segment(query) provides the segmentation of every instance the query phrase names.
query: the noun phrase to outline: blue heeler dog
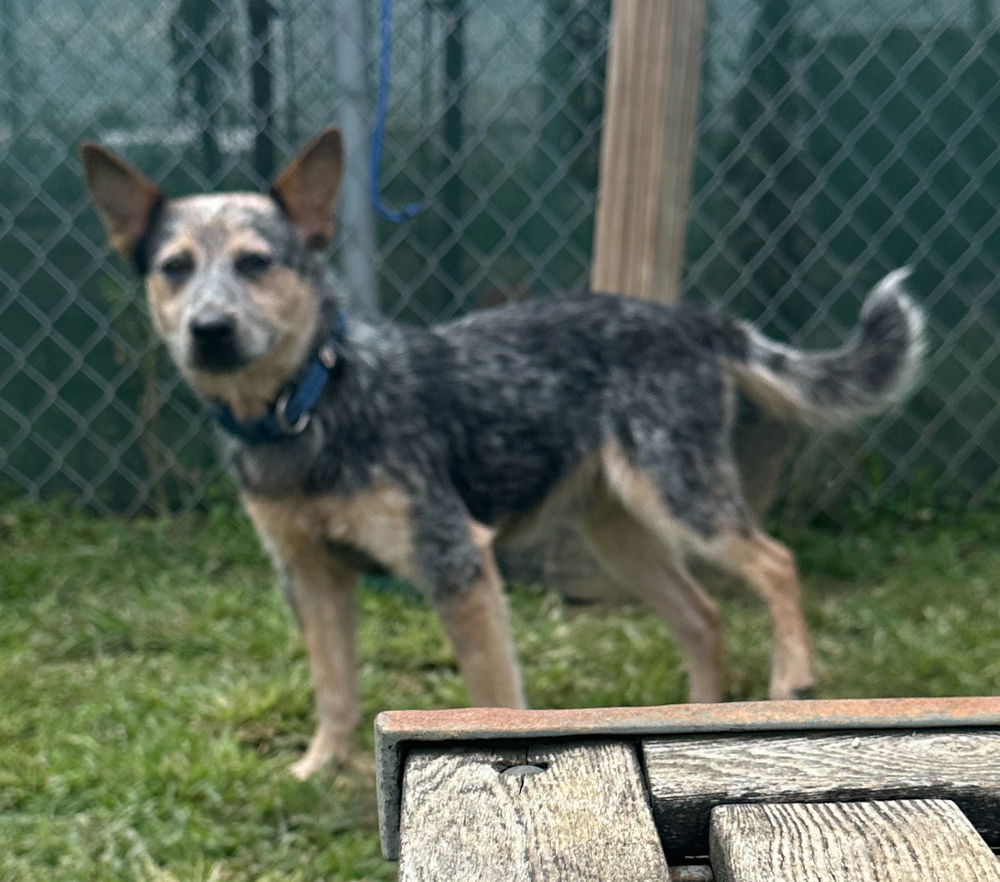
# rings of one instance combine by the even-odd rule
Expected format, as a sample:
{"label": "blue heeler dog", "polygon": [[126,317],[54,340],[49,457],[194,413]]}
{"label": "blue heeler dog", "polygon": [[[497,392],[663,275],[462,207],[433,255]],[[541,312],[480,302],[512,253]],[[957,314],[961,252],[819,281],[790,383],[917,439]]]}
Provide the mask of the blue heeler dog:
{"label": "blue heeler dog", "polygon": [[88,187],[115,248],[144,276],[153,321],[183,376],[212,407],[222,428],[222,446],[247,511],[277,567],[304,636],[318,705],[318,730],[293,772],[302,778],[349,752],[360,711],[355,681],[354,588],[359,572],[386,570],[419,586],[440,613],[474,705],[523,707],[525,701],[492,545],[574,518],[603,568],[665,621],[684,652],[692,701],[717,701],[724,690],[720,614],[687,568],[695,557],[738,577],[766,601],[774,627],[771,697],[794,698],[812,685],[810,649],[793,554],[761,531],[743,496],[732,451],[735,396],[738,390],[767,412],[800,423],[835,426],[881,411],[907,394],[921,363],[922,314],[901,290],[906,271],[892,272],[870,293],[851,341],[838,350],[808,353],[769,340],[747,323],[687,306],[674,307],[598,294],[526,302],[481,312],[427,330],[345,318],[320,253],[331,237],[343,162],[340,132],[330,128],[314,139],[277,178],[269,193],[206,194],[168,200],[150,180],[108,150],[89,143],[81,149]]}

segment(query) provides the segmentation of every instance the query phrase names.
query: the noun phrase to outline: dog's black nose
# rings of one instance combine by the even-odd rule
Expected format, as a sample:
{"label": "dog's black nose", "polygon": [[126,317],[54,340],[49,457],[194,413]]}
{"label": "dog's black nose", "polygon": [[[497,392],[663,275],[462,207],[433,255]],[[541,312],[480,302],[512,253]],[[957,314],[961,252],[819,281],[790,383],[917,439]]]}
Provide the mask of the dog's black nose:
{"label": "dog's black nose", "polygon": [[191,337],[190,357],[193,365],[201,369],[212,372],[225,372],[238,369],[242,363],[236,317],[221,312],[207,311],[194,316],[189,322],[188,326]]}
{"label": "dog's black nose", "polygon": [[189,324],[189,329],[192,336],[197,343],[202,346],[225,345],[231,343],[235,335],[236,321],[233,316],[217,313],[207,313],[192,318]]}

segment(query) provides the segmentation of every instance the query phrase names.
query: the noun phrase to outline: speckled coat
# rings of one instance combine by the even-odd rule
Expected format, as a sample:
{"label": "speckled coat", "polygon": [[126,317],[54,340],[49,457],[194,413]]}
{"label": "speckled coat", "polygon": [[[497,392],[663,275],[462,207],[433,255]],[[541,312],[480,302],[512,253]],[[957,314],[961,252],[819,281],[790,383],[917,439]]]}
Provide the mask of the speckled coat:
{"label": "speckled coat", "polygon": [[329,240],[342,167],[340,134],[329,129],[312,141],[278,178],[269,194],[212,194],[170,200],[126,162],[94,144],[83,149],[88,185],[115,247],[144,274],[154,324],[185,378],[209,402],[228,411],[229,425],[271,414],[308,364],[320,357],[328,372],[298,432],[260,442],[251,435],[223,435],[222,446],[252,520],[281,572],[307,646],[319,710],[319,729],[294,772],[303,777],[344,752],[360,712],[354,681],[354,617],[351,588],[359,571],[387,570],[414,582],[438,608],[475,704],[524,705],[492,544],[572,520],[585,536],[599,565],[666,622],[684,652],[692,700],[716,700],[722,696],[722,645],[719,613],[688,570],[689,559],[698,557],[743,579],[768,605],[775,633],[770,693],[777,698],[798,695],[812,684],[811,655],[793,558],[788,550],[760,531],[743,496],[732,450],[737,391],[773,417],[813,425],[840,425],[898,402],[912,386],[922,355],[922,316],[901,288],[907,272],[891,273],[871,292],[853,337],[839,350],[809,354],[770,340],[745,322],[686,306],[673,307],[594,293],[508,305],[427,329],[347,319],[318,249]]}

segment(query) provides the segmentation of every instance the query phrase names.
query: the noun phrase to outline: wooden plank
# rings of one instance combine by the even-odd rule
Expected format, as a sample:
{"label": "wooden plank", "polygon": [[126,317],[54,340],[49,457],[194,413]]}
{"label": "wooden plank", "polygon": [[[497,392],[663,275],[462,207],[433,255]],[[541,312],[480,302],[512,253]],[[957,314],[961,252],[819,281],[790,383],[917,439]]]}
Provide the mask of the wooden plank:
{"label": "wooden plank", "polygon": [[699,97],[700,61],[705,13],[705,0],[613,0],[591,283],[593,289],[674,303],[679,295],[693,157],[694,131]]}
{"label": "wooden plank", "polygon": [[997,859],[956,805],[947,800],[917,800],[909,801],[802,804],[727,805],[713,809],[711,821],[711,859],[716,882],[939,882],[1000,882]]}
{"label": "wooden plank", "polygon": [[376,716],[376,775],[380,835],[384,857],[394,860],[399,856],[399,829],[403,760],[410,744],[431,742],[464,743],[551,738],[581,738],[628,739],[686,734],[717,735],[736,732],[866,731],[875,729],[912,730],[1000,727],[1000,697],[954,697],[940,698],[850,699],[749,702],[645,707],[550,710],[526,710],[487,708],[466,708],[430,711],[385,711]]}
{"label": "wooden plank", "polygon": [[920,797],[954,799],[991,845],[1000,845],[1000,731],[957,730],[951,731],[876,732],[847,734],[762,735],[649,739],[642,743],[654,814],[669,857],[704,854],[707,840],[709,811],[716,805],[733,802],[802,802]]}
{"label": "wooden plank", "polygon": [[627,743],[594,742],[567,744],[533,744],[528,748],[471,748],[415,747],[406,759],[403,785],[399,882],[467,882],[526,880],[598,882],[669,879],[668,870],[650,813],[635,748]]}

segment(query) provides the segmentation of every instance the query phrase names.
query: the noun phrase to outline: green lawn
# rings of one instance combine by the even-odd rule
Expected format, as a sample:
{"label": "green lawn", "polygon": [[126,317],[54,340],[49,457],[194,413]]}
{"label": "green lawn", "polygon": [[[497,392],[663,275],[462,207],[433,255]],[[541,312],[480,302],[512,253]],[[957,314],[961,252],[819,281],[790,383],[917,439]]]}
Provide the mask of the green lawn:
{"label": "green lawn", "polygon": [[[395,869],[378,855],[370,721],[386,707],[443,707],[463,703],[465,694],[433,614],[414,593],[373,584],[361,593],[361,674],[365,719],[350,767],[305,784],[292,780],[286,769],[303,749],[313,721],[305,655],[245,517],[223,508],[208,516],[122,523],[13,502],[0,511],[0,872],[2,880],[249,880],[394,879]],[[1000,549],[994,513],[967,513],[946,519],[923,517],[858,519],[856,533],[818,531],[785,537],[800,553],[817,655],[820,696],[1000,694]],[[511,596],[517,641],[533,706],[583,706],[674,702],[684,695],[677,656],[661,625],[638,611],[569,613],[550,595],[524,587]],[[724,598],[733,697],[763,698],[769,652],[765,615],[752,599],[737,594]]]}

